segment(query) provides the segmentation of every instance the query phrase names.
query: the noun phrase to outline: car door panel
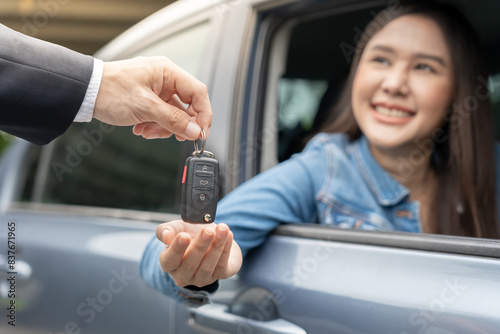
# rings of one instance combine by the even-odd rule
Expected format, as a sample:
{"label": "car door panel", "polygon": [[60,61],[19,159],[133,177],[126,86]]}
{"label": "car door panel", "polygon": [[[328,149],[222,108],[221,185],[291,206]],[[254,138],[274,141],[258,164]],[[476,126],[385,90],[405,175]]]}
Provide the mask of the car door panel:
{"label": "car door panel", "polygon": [[494,305],[500,296],[500,261],[495,258],[443,253],[331,241],[323,241],[284,236],[272,236],[265,245],[249,256],[240,276],[244,282],[263,287],[274,292],[279,303],[279,310],[281,315],[311,333],[429,333],[440,332],[461,333],[466,327],[468,333],[494,333],[500,330],[500,315]]}
{"label": "car door panel", "polygon": [[[155,224],[142,224],[138,227],[132,222],[124,226],[123,221],[97,218],[37,213],[11,213],[3,216],[7,221],[16,222],[17,261],[23,261],[31,267],[31,274],[28,280],[16,286],[16,296],[18,325],[13,327],[4,322],[0,323],[1,333],[18,333],[26,330],[32,333],[63,333],[67,332],[98,333],[119,332],[123,333],[152,332],[175,333],[175,321],[167,316],[170,308],[175,307],[175,303],[167,297],[158,293],[146,285],[139,276],[138,264],[142,250],[154,234]],[[3,303],[10,298],[2,298]]]}
{"label": "car door panel", "polygon": [[[178,325],[185,333],[234,333],[227,328],[236,328],[237,333],[256,333],[267,325],[272,327],[273,323],[266,319],[271,312],[279,313],[279,320],[290,326],[282,326],[283,333],[294,333],[302,331],[309,333],[499,333],[500,319],[497,306],[500,295],[500,243],[494,240],[476,240],[468,238],[448,238],[407,233],[360,231],[346,231],[316,226],[282,226],[263,245],[249,254],[245,259],[243,268],[236,277],[222,282],[221,288],[212,299],[213,303],[200,310],[184,310],[190,319],[187,323]],[[235,300],[244,293],[264,288],[272,296],[274,303],[270,305],[255,301],[247,318],[236,317],[232,314]],[[446,252],[438,250],[451,246],[451,239],[455,245]],[[393,246],[404,242],[407,247]],[[380,242],[385,236],[386,242]],[[275,333],[268,328],[269,333]]]}

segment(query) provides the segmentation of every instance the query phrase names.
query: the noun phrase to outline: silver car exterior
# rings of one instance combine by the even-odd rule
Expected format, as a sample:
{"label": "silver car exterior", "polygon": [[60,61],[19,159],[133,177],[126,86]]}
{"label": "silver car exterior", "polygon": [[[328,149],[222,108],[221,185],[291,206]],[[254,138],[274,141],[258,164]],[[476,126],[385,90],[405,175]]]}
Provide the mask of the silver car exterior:
{"label": "silver car exterior", "polygon": [[[143,249],[154,233],[157,223],[178,218],[177,195],[180,188],[179,168],[193,148],[192,143],[146,142],[131,135],[129,129],[114,129],[94,123],[83,126],[74,126],[60,139],[42,149],[18,140],[4,156],[0,168],[0,277],[0,333],[7,333],[419,333],[500,333],[500,242],[492,240],[398,233],[342,230],[307,224],[281,226],[262,246],[247,256],[243,269],[236,277],[223,281],[211,303],[195,309],[176,303],[146,286],[138,275],[138,264]],[[293,119],[307,120],[310,114],[282,107],[283,91],[290,94],[306,86],[311,110],[316,108],[331,76],[341,77],[348,66],[356,34],[384,3],[380,1],[181,0],[148,18],[120,36],[95,56],[108,61],[138,56],[166,55],[208,85],[215,119],[206,148],[214,152],[221,165],[222,192],[226,193],[249,178],[277,163],[280,147],[279,126]],[[461,1],[478,15],[486,11],[473,6],[471,1]],[[492,1],[484,1],[490,12],[500,8]],[[491,33],[488,40],[492,44],[500,42],[500,38]],[[8,254],[15,254],[15,266],[10,268]],[[322,52],[332,60],[310,58]],[[332,37],[317,33],[336,29]],[[301,58],[307,41],[309,58]],[[282,110],[290,112],[284,120],[279,117]],[[14,243],[13,253],[7,253],[7,248]],[[330,45],[323,38],[332,38]]]}

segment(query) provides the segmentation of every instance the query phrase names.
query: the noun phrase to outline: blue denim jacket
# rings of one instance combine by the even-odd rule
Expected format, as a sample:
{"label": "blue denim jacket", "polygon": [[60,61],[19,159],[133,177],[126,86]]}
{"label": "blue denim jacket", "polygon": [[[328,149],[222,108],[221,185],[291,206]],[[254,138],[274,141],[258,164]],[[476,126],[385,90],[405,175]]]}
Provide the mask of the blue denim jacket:
{"label": "blue denim jacket", "polygon": [[[365,136],[351,143],[345,134],[319,134],[309,142],[303,152],[257,176],[242,185],[223,198],[218,206],[216,222],[223,222],[229,225],[244,255],[250,250],[263,243],[268,233],[280,224],[310,222],[348,228],[418,232],[422,231],[418,202],[409,200],[409,191],[388,174],[376,161],[372,155]],[[183,294],[192,298],[207,298],[207,294],[183,289],[164,283],[172,280],[165,274],[159,282],[154,280],[159,274],[158,256],[162,246],[158,241],[152,241],[144,256],[141,269],[144,279],[156,288],[171,296],[179,297]],[[411,162],[401,159],[401,165],[399,169],[403,176],[409,176],[413,169]],[[495,147],[496,161],[500,161],[500,148]],[[152,244],[159,244],[154,253]],[[497,180],[497,194],[500,187]],[[177,300],[187,300],[183,297]],[[156,265],[150,264],[155,260]],[[497,176],[499,170],[497,162]]]}

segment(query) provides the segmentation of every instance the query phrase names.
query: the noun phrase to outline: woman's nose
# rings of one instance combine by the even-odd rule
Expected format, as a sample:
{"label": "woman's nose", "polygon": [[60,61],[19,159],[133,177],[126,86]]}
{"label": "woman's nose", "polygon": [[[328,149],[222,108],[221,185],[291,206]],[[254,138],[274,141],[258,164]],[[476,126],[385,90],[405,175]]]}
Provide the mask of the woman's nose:
{"label": "woman's nose", "polygon": [[384,92],[393,95],[407,95],[410,91],[408,83],[408,74],[404,68],[399,68],[395,67],[386,73],[381,86]]}

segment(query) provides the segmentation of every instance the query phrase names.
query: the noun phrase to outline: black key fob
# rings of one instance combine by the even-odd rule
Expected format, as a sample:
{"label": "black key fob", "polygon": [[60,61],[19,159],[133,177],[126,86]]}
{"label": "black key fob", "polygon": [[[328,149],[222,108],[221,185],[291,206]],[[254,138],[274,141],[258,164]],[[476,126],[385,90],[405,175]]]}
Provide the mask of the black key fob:
{"label": "black key fob", "polygon": [[215,218],[219,193],[218,180],[219,165],[213,154],[207,151],[195,151],[185,162],[184,170],[182,179],[181,200],[181,217],[185,222],[194,223],[212,223]]}

